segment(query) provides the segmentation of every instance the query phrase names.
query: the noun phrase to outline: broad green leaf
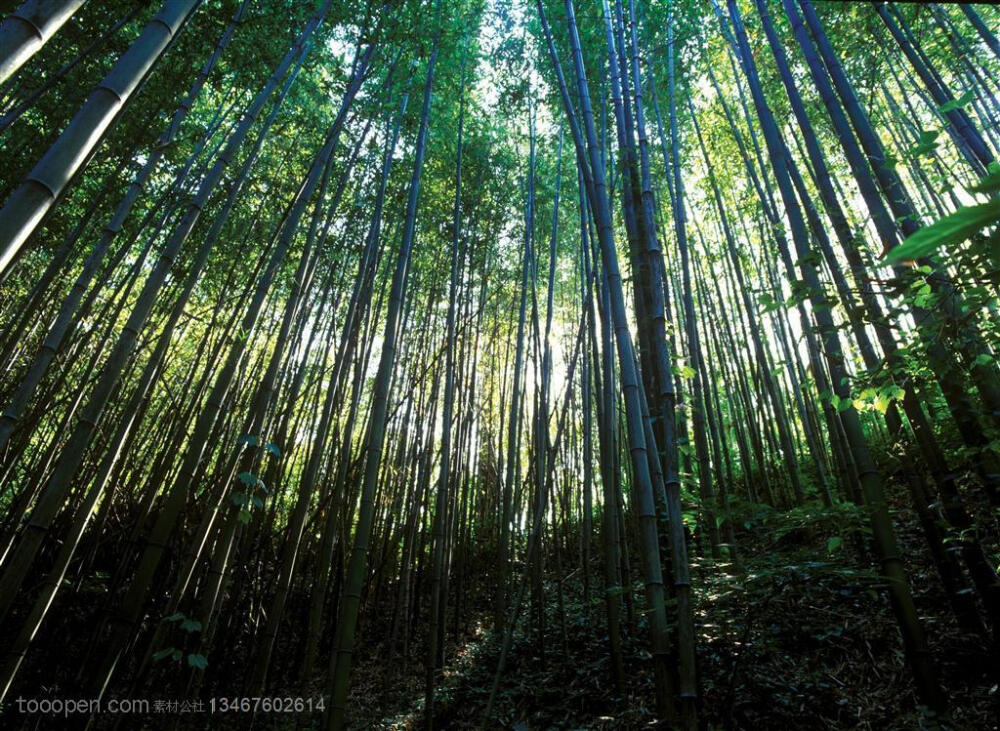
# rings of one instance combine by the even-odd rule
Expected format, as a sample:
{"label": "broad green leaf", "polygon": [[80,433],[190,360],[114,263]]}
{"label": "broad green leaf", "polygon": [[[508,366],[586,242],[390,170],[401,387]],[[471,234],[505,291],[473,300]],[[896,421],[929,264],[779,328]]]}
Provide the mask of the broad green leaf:
{"label": "broad green leaf", "polygon": [[918,144],[926,144],[934,142],[940,134],[940,130],[922,130],[919,137]]}
{"label": "broad green leaf", "polygon": [[186,619],[181,623],[180,628],[188,632],[200,632],[202,628],[201,622],[191,619]]}
{"label": "broad green leaf", "polygon": [[944,114],[969,104],[974,99],[974,92],[970,89],[956,99],[949,101],[938,107],[939,112]]}
{"label": "broad green leaf", "polygon": [[995,163],[991,163],[988,169],[988,174],[977,185],[970,188],[970,192],[983,193],[994,193],[1000,191],[1000,166]]}
{"label": "broad green leaf", "polygon": [[841,536],[834,536],[829,538],[827,544],[827,549],[828,553],[832,553],[841,547],[843,542]]}
{"label": "broad green leaf", "polygon": [[808,253],[798,259],[797,264],[799,266],[807,265],[806,266],[818,267],[822,261],[822,256],[820,252],[816,250],[810,250]]}
{"label": "broad green leaf", "polygon": [[170,647],[162,650],[158,651],[153,655],[153,659],[157,661],[164,659],[170,656],[175,652],[175,648]]}
{"label": "broad green leaf", "polygon": [[1000,221],[1000,198],[987,203],[964,207],[932,224],[921,229],[909,237],[901,244],[890,251],[886,257],[886,262],[896,262],[918,259],[932,254],[942,247],[958,245],[983,229]]}
{"label": "broad green leaf", "polygon": [[204,655],[191,653],[187,657],[188,665],[193,668],[204,669],[208,666],[208,662]]}
{"label": "broad green leaf", "polygon": [[873,405],[880,413],[885,414],[893,401],[903,399],[905,395],[905,390],[894,384],[890,384],[879,389]]}
{"label": "broad green leaf", "polygon": [[782,307],[782,302],[775,300],[771,294],[765,292],[759,298],[762,308],[762,313],[768,313],[776,310]]}
{"label": "broad green leaf", "polygon": [[917,157],[934,151],[937,146],[936,140],[940,133],[940,130],[923,130],[920,134],[919,139],[916,145],[907,151],[907,155],[913,157]]}

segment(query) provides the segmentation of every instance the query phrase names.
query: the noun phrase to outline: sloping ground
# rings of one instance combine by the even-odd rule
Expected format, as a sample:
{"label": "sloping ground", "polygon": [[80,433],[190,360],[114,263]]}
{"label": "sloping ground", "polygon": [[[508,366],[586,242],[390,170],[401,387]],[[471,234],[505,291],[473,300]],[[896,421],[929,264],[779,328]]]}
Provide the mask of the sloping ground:
{"label": "sloping ground", "polygon": [[[709,729],[936,729],[977,730],[1000,728],[1000,694],[994,657],[985,638],[959,633],[925,552],[921,535],[901,528],[918,524],[902,503],[896,505],[901,548],[913,583],[917,604],[951,704],[951,716],[942,723],[917,706],[894,618],[869,560],[864,554],[863,517],[847,505],[827,512],[817,505],[785,513],[741,505],[738,514],[753,516],[740,527],[742,573],[731,573],[707,561],[694,561],[702,722]],[[530,631],[528,605],[524,606],[490,721],[484,716],[497,664],[499,637],[486,628],[488,603],[484,600],[462,629],[459,643],[449,640],[446,667],[436,695],[437,729],[637,729],[655,727],[651,665],[639,583],[631,626],[624,636],[627,696],[617,698],[611,680],[601,594],[593,585],[590,606],[585,605],[579,571],[563,582],[564,622],[555,583],[546,584],[546,629],[542,643]],[[409,661],[386,659],[387,618],[380,616],[364,627],[351,682],[349,715],[354,729],[418,729],[423,727],[423,636],[418,634],[411,643]],[[254,729],[320,729],[321,714],[258,714]],[[183,728],[246,728],[245,717],[192,718]],[[325,689],[318,685],[308,693],[296,684],[272,694],[319,697]],[[285,665],[291,670],[295,659],[286,652],[276,658],[275,674],[278,685]],[[597,558],[590,579],[600,581]]]}
{"label": "sloping ground", "polygon": [[[832,540],[821,519],[810,531],[796,527],[793,516],[776,529],[751,531],[742,575],[732,576],[703,563],[697,566],[701,717],[713,728],[762,729],[913,729],[938,727],[936,720],[916,705],[894,620],[877,578],[862,561],[851,559],[857,539]],[[492,722],[483,718],[497,659],[497,640],[487,633],[471,634],[451,658],[437,699],[438,728],[593,729],[643,728],[652,725],[652,678],[640,605],[636,607],[636,631],[625,638],[626,670],[630,683],[627,698],[616,698],[610,678],[602,609],[597,598],[586,615],[581,585],[567,581],[565,643],[553,585],[549,586],[544,660],[537,641],[524,629],[528,617],[525,611],[505,670]],[[990,653],[984,638],[962,635],[956,628],[922,551],[919,535],[903,534],[901,540],[914,583],[917,602],[952,705],[950,729],[995,729],[1000,715],[1000,693],[989,672]],[[352,703],[357,728],[405,729],[422,727],[422,671],[420,662],[388,669],[375,662],[361,662],[353,682]],[[900,525],[916,525],[916,520],[902,512]]]}

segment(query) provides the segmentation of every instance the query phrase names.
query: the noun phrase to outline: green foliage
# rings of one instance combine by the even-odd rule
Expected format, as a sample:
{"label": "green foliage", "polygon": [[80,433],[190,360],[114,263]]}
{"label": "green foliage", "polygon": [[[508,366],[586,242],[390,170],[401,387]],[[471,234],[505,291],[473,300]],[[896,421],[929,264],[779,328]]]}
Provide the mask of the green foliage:
{"label": "green foliage", "polygon": [[943,104],[938,107],[938,111],[943,114],[959,109],[969,104],[975,97],[975,92],[970,89],[964,93],[958,98],[954,99]]}
{"label": "green foliage", "polygon": [[267,493],[267,488],[261,479],[253,473],[244,471],[239,473],[237,476],[238,480],[243,484],[251,488]]}
{"label": "green foliage", "polygon": [[695,377],[695,370],[690,366],[686,364],[682,364],[674,367],[674,371],[682,378],[687,380],[691,379]]}
{"label": "green foliage", "polygon": [[[266,508],[275,524],[254,532],[252,546],[236,541],[227,571],[238,576],[231,594],[220,593],[214,617],[238,608],[249,591],[266,607],[272,591],[299,481],[315,447],[320,443],[316,415],[330,382],[339,334],[373,203],[385,138],[404,90],[411,94],[387,190],[379,257],[362,297],[369,308],[355,337],[360,345],[345,370],[357,372],[357,392],[344,388],[334,430],[325,437],[323,496],[312,497],[309,527],[289,586],[293,598],[303,597],[326,564],[316,560],[331,509],[343,552],[355,527],[357,475],[365,452],[363,426],[371,407],[372,355],[376,355],[411,167],[423,65],[436,27],[427,2],[386,3],[378,12],[393,16],[378,32],[386,33],[383,55],[365,84],[329,171],[331,192],[344,172],[342,202],[331,207],[317,194],[320,214],[329,216],[290,343],[278,342],[280,313],[292,287],[306,233],[304,224],[286,260],[273,272],[274,283],[258,323],[243,329],[241,316],[267,253],[330,122],[358,26],[368,9],[356,0],[335,3],[261,149],[248,185],[237,201],[183,312],[183,334],[171,342],[147,405],[122,451],[118,476],[128,486],[105,496],[113,517],[80,544],[103,547],[97,565],[104,565],[107,542],[136,528],[122,522],[144,513],[136,509],[136,485],[160,486],[152,477],[177,474],[177,456],[188,448],[187,413],[194,420],[204,407],[204,386],[235,341],[247,343],[239,375],[218,409],[218,443],[193,446],[205,450],[198,472],[203,492],[190,496],[180,527],[170,536],[170,562],[186,555],[187,544],[229,462],[240,451],[270,483],[271,494],[256,472],[240,471],[225,504],[225,520],[248,524]],[[663,220],[658,225],[668,276],[675,276],[676,246],[669,219],[665,164],[656,148],[661,130],[651,101],[658,92],[665,109],[666,47],[668,21],[676,23],[678,99],[691,98],[707,147],[703,161],[685,105],[678,110],[683,174],[690,208],[707,397],[715,401],[704,412],[716,417],[716,432],[726,459],[711,455],[712,479],[727,481],[731,507],[715,511],[716,526],[735,529],[746,574],[734,576],[706,560],[691,583],[707,606],[699,627],[699,662],[706,661],[707,706],[724,709],[723,687],[735,697],[750,667],[760,675],[753,654],[789,628],[753,627],[770,599],[808,586],[810,602],[827,593],[857,604],[874,601],[868,594],[880,586],[876,573],[855,567],[855,546],[868,534],[865,511],[845,501],[825,509],[816,499],[817,482],[788,378],[801,365],[801,393],[807,405],[819,378],[806,354],[796,305],[805,302],[807,314],[832,308],[838,301],[825,292],[810,293],[805,281],[787,280],[773,229],[784,230],[784,212],[773,226],[741,159],[741,144],[748,148],[751,165],[757,165],[750,134],[758,134],[751,109],[744,119],[740,98],[746,84],[729,72],[730,55],[709,4],[683,0],[674,3],[637,3],[654,197]],[[413,492],[438,459],[438,423],[431,418],[442,376],[439,348],[453,231],[455,148],[463,68],[465,100],[461,237],[467,256],[462,261],[459,390],[463,394],[456,423],[470,459],[456,459],[456,471],[480,469],[455,494],[455,561],[484,561],[474,553],[496,527],[494,476],[506,468],[493,452],[508,436],[497,432],[504,399],[510,399],[511,303],[516,301],[523,243],[528,110],[537,116],[533,307],[542,309],[547,296],[544,272],[547,238],[552,224],[556,144],[563,116],[532,3],[445,4],[438,78],[431,112],[431,137],[419,201],[417,241],[406,294],[407,324],[397,356],[389,447],[384,455],[385,483],[379,483],[377,540],[369,571],[390,594],[406,560],[410,529],[425,530],[428,501]],[[121,264],[104,270],[88,314],[69,348],[61,352],[59,378],[45,381],[49,400],[23,436],[36,461],[63,440],[76,391],[88,392],[96,372],[105,365],[104,335],[117,331],[140,290],[141,279],[197,180],[194,175],[170,192],[174,174],[190,162],[202,172],[218,152],[216,148],[311,11],[313,3],[256,2],[115,242]],[[121,197],[129,176],[125,174],[146,153],[214,41],[233,3],[205,2],[166,60],[152,71],[105,145],[40,231],[22,266],[3,284],[12,306],[0,313],[0,330],[16,323],[18,305],[105,185],[108,196],[57,273],[60,292],[69,288],[112,201]],[[911,119],[880,97],[877,82],[897,94],[884,45],[872,44],[872,8],[863,5],[818,4],[849,77],[872,82],[863,102],[886,140],[887,165],[901,175],[916,203],[952,205],[951,189],[965,189],[968,171],[936,111],[944,114],[972,103],[971,91],[938,108],[913,98]],[[900,359],[869,371],[853,344],[845,307],[834,309],[852,376],[821,396],[840,413],[855,408],[878,446],[874,423],[906,394],[898,382],[940,417],[932,425],[951,461],[964,470],[971,453],[958,448],[946,404],[930,381],[934,378],[919,333],[907,318],[896,317],[910,304],[932,311],[940,306],[931,278],[942,275],[926,266],[888,283],[848,274],[857,290],[871,287],[887,306],[886,325],[901,344]],[[983,327],[987,347],[961,353],[961,364],[971,369],[994,369],[997,324],[979,315],[993,305],[1000,269],[996,199],[969,206],[923,229],[888,255],[889,263],[940,254],[956,273],[971,323]],[[562,199],[556,248],[555,328],[557,397],[569,399],[565,443],[552,444],[561,502],[551,507],[555,519],[569,532],[579,509],[574,506],[581,427],[578,383],[560,383],[580,319],[579,215],[571,139],[563,126]],[[16,127],[4,134],[5,163],[13,171],[7,187],[39,156],[110,61],[123,51],[155,8],[145,8],[104,50],[85,60]],[[606,134],[615,226],[628,308],[639,287],[621,215],[621,158],[616,143],[600,4],[576,3],[596,118]],[[809,82],[785,15],[774,7],[780,38],[787,44],[820,148],[827,153],[832,175],[845,189],[845,213],[864,262],[870,254],[867,210],[853,205],[855,186],[822,103]],[[592,646],[594,665],[560,663],[581,706],[605,689],[606,642],[594,617],[572,617],[585,604],[575,593],[574,577],[564,588],[572,631],[579,624]],[[88,4],[67,31],[45,46],[31,72],[42,81],[90,40],[82,30],[105,26],[128,8],[124,0]],[[104,419],[116,419],[165,321],[197,247],[186,247],[140,339],[141,349]],[[798,150],[797,129],[767,47],[761,44],[760,20],[751,9],[746,28],[762,71],[760,83],[782,122],[789,120],[787,142],[811,192],[814,183]],[[152,657],[204,671],[206,656],[187,652],[202,646],[201,622],[175,611],[158,628],[184,649],[169,646]],[[758,295],[762,340],[768,356],[760,363],[747,338],[742,296],[729,269],[721,212],[734,232],[747,295]],[[800,461],[807,503],[787,510],[780,446],[773,444],[774,417],[788,418]],[[287,435],[280,447],[263,433],[238,435],[274,353],[284,358],[265,418],[255,422],[284,435],[277,425],[287,419]],[[635,546],[631,513],[636,512],[625,422],[611,447],[623,472],[625,546]],[[951,79],[945,35],[927,17],[905,7],[928,53]],[[685,359],[684,311],[674,307],[668,330],[675,374],[686,381],[697,375]],[[775,663],[795,670],[786,686],[763,696],[802,706],[796,695],[806,688],[811,668],[793,665],[797,645]],[[850,641],[846,623],[808,617],[808,630],[798,636],[827,646]],[[693,530],[706,524],[695,478],[683,473],[683,522]],[[27,486],[29,464],[3,462],[11,481],[0,501],[17,498]],[[649,680],[646,646],[629,633],[629,660],[637,664],[633,681]],[[14,358],[2,365],[15,375],[27,365],[41,331],[28,333]],[[546,0],[559,50],[568,50],[563,3]],[[515,717],[518,699],[535,690],[530,683],[504,690],[511,710],[508,726],[532,724]],[[829,267],[818,248],[811,248],[797,263],[815,269],[829,287]],[[770,479],[781,507],[748,502],[745,494],[760,494],[764,476]],[[528,390],[539,372],[537,330],[529,331]],[[206,202],[198,236],[220,210],[226,183]],[[999,166],[968,192],[992,196],[1000,191]],[[237,665],[257,635],[238,636],[225,666]],[[200,157],[190,159],[218,110],[222,125]],[[630,687],[631,720],[637,728],[650,720]],[[643,582],[610,588],[610,598],[640,596]],[[346,155],[369,122],[356,166],[347,170]],[[84,577],[79,586],[109,594],[114,582]],[[297,625],[307,612],[290,612],[283,627],[298,644]],[[199,606],[204,578],[194,579],[184,606]],[[781,404],[770,404],[763,376],[775,376]],[[478,577],[462,568],[462,589],[478,596]],[[340,440],[344,439],[347,485],[333,486],[333,475],[341,474]],[[677,417],[690,423],[694,400],[687,393]],[[39,322],[51,321],[57,297],[38,308]],[[593,572],[589,611],[604,603]],[[778,339],[786,325],[790,336],[791,360],[782,353]],[[346,432],[348,405],[357,397],[354,433]],[[710,175],[720,184],[721,211],[710,198]],[[676,441],[681,458],[695,455],[687,436]],[[757,171],[766,187],[773,172],[765,158]],[[137,222],[167,216],[154,234]],[[365,621],[365,632],[379,633],[378,611]],[[649,622],[640,598],[635,609],[640,629]],[[534,448],[529,437],[522,438],[522,467]],[[412,597],[416,610],[425,611],[426,588]],[[7,84],[5,106],[25,90]],[[319,288],[329,286],[327,309],[319,307]],[[532,652],[529,633],[518,630],[525,653]],[[107,440],[117,424],[101,423],[99,434]],[[989,450],[1000,454],[1000,439],[987,434]],[[828,217],[819,197],[813,202],[824,226]],[[302,390],[290,399],[301,363]],[[533,498],[526,482],[518,510]],[[538,727],[560,724],[554,711]],[[721,93],[716,93],[706,71],[714,70]],[[883,326],[862,312],[865,328]],[[819,439],[828,437],[825,422],[817,420]],[[66,594],[74,594],[75,577],[65,579]],[[616,417],[620,409],[618,383],[613,393]],[[410,552],[430,550],[418,539]],[[594,544],[603,536],[596,520]],[[723,109],[736,115],[731,128]]]}
{"label": "green foliage", "polygon": [[937,149],[937,138],[940,134],[940,130],[922,130],[920,133],[918,143],[906,153],[911,157],[919,157],[931,153]]}
{"label": "green foliage", "polygon": [[173,647],[169,647],[153,653],[153,660],[158,661],[169,658],[174,661],[179,661],[183,656],[183,652],[179,649]]}
{"label": "green foliage", "polygon": [[816,531],[837,536],[859,531],[866,532],[870,530],[864,510],[855,504],[847,502],[840,502],[828,507],[816,502],[808,502],[803,505],[780,511],[764,504],[753,506],[755,518],[745,523],[744,528],[751,529],[758,527],[765,531],[769,540],[776,544],[792,534],[800,534],[804,531]]}
{"label": "green foliage", "polygon": [[812,249],[806,254],[798,259],[797,266],[802,266],[819,267],[822,263],[822,256],[821,252],[815,249]]}
{"label": "green foliage", "polygon": [[922,228],[890,251],[886,257],[887,262],[894,263],[919,259],[935,253],[942,247],[954,247],[983,230],[1000,222],[1000,197],[985,203],[964,207],[928,226]]}
{"label": "green foliage", "polygon": [[988,170],[988,174],[975,186],[969,189],[973,192],[988,194],[1000,192],[1000,164],[996,163],[991,163]]}
{"label": "green foliage", "polygon": [[893,384],[891,384],[882,388],[878,389],[874,402],[874,408],[881,413],[885,414],[890,404],[894,401],[902,400],[905,396],[905,390]]}
{"label": "green foliage", "polygon": [[190,633],[199,632],[202,630],[202,625],[199,621],[191,619],[185,619],[180,623],[180,628],[185,631]]}
{"label": "green foliage", "polygon": [[760,313],[764,314],[776,311],[783,307],[783,303],[775,298],[768,292],[765,292],[760,295],[759,301],[762,308]]}
{"label": "green foliage", "polygon": [[237,444],[241,445],[245,445],[251,447],[255,447],[259,445],[259,438],[255,436],[251,435],[241,435],[237,441]]}

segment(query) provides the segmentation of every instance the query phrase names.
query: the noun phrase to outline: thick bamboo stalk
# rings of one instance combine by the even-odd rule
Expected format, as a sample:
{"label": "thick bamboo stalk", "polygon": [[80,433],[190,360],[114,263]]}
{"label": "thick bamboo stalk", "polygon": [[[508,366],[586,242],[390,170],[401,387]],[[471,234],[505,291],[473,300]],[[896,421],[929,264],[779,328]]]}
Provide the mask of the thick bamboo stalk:
{"label": "thick bamboo stalk", "polygon": [[52,38],[59,30],[83,5],[86,0],[28,0],[4,18],[0,26],[0,84],[10,77]]}
{"label": "thick bamboo stalk", "polygon": [[162,56],[190,16],[198,6],[201,0],[166,0],[163,7],[97,86],[65,129],[24,180],[13,192],[0,210],[0,276],[8,268],[22,247],[50,209],[55,205],[67,186],[101,142],[133,93]]}

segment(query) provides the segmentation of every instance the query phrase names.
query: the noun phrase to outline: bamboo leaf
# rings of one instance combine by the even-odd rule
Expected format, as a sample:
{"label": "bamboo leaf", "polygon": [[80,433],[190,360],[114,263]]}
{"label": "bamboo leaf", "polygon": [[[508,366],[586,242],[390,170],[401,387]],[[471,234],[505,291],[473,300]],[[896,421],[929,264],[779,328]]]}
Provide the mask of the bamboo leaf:
{"label": "bamboo leaf", "polygon": [[988,167],[988,173],[979,184],[970,188],[970,192],[985,193],[991,193],[1000,192],[1000,164],[993,162]]}
{"label": "bamboo leaf", "polygon": [[911,157],[918,157],[934,151],[937,147],[937,138],[940,134],[940,130],[922,130],[916,145],[908,150],[907,155]]}
{"label": "bamboo leaf", "polygon": [[945,114],[965,106],[973,100],[974,96],[974,92],[970,89],[956,99],[951,100],[939,106],[938,111]]}
{"label": "bamboo leaf", "polygon": [[886,257],[887,262],[892,263],[922,258],[934,253],[941,247],[957,245],[985,228],[1000,222],[1000,198],[987,203],[965,207],[914,233],[901,244],[890,251]]}
{"label": "bamboo leaf", "polygon": [[169,647],[154,653],[153,658],[156,661],[162,660],[170,656],[175,652],[175,648]]}

